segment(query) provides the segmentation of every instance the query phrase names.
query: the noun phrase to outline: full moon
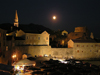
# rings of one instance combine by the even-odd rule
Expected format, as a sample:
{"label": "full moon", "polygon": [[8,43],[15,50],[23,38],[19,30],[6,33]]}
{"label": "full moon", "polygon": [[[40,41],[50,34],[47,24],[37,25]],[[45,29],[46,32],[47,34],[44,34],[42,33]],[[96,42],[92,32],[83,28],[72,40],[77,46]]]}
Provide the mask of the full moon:
{"label": "full moon", "polygon": [[56,16],[53,16],[53,19],[56,20]]}

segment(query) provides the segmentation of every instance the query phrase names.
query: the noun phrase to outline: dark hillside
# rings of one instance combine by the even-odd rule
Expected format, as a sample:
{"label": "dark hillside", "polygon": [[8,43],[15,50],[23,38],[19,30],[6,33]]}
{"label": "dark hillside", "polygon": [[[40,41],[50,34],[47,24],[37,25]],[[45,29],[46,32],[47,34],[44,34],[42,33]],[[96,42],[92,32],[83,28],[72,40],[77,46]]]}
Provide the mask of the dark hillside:
{"label": "dark hillside", "polygon": [[13,24],[7,23],[3,23],[5,24],[0,24],[0,28],[5,29],[3,30],[11,31],[11,27],[14,29],[12,30],[20,29],[26,32],[33,33],[40,33],[44,31],[46,31],[50,34],[54,32],[52,30],[41,25],[35,24],[30,23],[32,24],[20,24],[18,28],[13,26]]}

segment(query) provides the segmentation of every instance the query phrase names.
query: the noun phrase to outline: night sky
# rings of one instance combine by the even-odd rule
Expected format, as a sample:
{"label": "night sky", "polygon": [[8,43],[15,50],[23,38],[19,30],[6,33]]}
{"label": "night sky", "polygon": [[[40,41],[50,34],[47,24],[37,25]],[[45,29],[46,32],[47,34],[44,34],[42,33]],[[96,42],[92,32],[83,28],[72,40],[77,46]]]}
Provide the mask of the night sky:
{"label": "night sky", "polygon": [[[0,0],[0,24],[5,23],[12,23],[13,25],[15,14],[15,10],[19,11],[18,12],[19,22],[21,24],[28,24],[32,23],[42,25],[51,29],[56,30],[60,29],[61,30],[65,30],[69,32],[73,32],[75,27],[84,26],[86,26],[89,30],[89,31],[94,33],[94,35],[96,38],[100,38],[100,0]],[[54,15],[57,16],[57,19],[55,20],[52,19],[53,14]]]}

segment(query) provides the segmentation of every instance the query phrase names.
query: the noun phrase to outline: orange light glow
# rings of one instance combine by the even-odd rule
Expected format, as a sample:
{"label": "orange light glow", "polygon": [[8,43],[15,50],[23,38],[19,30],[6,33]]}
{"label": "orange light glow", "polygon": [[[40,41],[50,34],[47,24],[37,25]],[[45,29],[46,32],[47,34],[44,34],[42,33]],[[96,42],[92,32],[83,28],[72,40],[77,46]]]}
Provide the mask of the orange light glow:
{"label": "orange light glow", "polygon": [[56,16],[53,16],[53,19],[56,20]]}
{"label": "orange light glow", "polygon": [[16,56],[17,55],[13,55],[12,58],[15,58]]}

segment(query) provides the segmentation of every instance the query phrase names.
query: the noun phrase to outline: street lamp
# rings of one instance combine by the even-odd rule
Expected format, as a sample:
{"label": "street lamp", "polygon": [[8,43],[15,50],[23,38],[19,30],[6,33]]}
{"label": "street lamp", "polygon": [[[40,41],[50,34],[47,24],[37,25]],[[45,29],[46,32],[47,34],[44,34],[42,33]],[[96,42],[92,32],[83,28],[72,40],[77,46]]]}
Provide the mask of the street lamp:
{"label": "street lamp", "polygon": [[13,60],[14,61],[15,61],[16,55],[14,55],[12,56]]}
{"label": "street lamp", "polygon": [[12,57],[13,59],[16,58],[16,55],[13,55]]}

